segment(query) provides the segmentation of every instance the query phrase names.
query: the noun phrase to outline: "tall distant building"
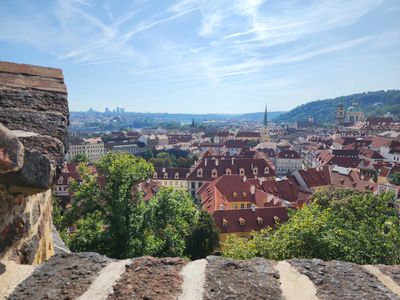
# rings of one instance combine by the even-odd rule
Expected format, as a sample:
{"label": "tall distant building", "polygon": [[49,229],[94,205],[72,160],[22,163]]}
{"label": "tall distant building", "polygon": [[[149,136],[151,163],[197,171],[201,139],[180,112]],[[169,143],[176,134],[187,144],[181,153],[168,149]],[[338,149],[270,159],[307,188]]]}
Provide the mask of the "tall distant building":
{"label": "tall distant building", "polygon": [[109,113],[110,111],[108,107],[105,108],[105,113]]}
{"label": "tall distant building", "polygon": [[262,125],[261,135],[261,139],[263,143],[265,142],[269,142],[270,140],[269,130],[268,121],[268,111],[267,104],[266,104],[264,116],[263,127]]}
{"label": "tall distant building", "polygon": [[345,109],[343,104],[341,102],[337,108],[336,115],[336,121],[337,125],[343,125],[345,120]]}

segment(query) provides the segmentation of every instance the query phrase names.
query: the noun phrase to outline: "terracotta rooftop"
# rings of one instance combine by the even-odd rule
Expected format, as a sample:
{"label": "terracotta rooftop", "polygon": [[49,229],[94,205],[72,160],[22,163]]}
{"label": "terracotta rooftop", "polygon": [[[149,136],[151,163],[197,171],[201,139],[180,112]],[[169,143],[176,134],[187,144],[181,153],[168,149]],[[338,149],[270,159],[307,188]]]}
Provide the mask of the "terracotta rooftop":
{"label": "terracotta rooftop", "polygon": [[[275,227],[277,222],[282,223],[286,222],[288,218],[287,207],[268,207],[266,208],[258,208],[253,211],[252,209],[224,210],[220,210],[216,211],[212,214],[213,218],[221,233],[236,233],[245,232],[258,231],[267,227]],[[243,219],[242,225],[239,219]]]}

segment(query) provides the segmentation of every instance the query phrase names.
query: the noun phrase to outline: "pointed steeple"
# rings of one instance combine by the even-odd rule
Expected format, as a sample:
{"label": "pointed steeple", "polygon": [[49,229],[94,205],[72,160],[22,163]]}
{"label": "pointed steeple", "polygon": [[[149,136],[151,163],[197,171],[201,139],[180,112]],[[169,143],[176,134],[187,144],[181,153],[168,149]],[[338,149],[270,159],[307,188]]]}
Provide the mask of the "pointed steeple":
{"label": "pointed steeple", "polygon": [[264,126],[268,126],[268,116],[267,105],[266,103],[264,117],[264,123],[263,121]]}

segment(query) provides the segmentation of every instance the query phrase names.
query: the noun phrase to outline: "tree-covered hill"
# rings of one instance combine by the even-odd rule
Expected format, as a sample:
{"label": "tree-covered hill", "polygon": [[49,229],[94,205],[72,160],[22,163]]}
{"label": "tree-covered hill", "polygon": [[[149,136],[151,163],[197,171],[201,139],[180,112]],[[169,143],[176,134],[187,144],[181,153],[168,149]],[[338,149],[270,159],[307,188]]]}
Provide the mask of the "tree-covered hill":
{"label": "tree-covered hill", "polygon": [[350,106],[353,100],[359,101],[360,109],[364,112],[366,116],[383,116],[387,112],[391,112],[394,116],[396,120],[400,120],[400,90],[388,90],[386,91],[378,91],[368,92],[338,97],[333,99],[317,100],[301,105],[286,113],[281,115],[275,119],[275,121],[286,122],[292,122],[302,120],[307,120],[310,115],[314,117],[315,122],[322,124],[327,124],[335,121],[336,111],[337,106],[341,103],[345,106],[346,110]]}

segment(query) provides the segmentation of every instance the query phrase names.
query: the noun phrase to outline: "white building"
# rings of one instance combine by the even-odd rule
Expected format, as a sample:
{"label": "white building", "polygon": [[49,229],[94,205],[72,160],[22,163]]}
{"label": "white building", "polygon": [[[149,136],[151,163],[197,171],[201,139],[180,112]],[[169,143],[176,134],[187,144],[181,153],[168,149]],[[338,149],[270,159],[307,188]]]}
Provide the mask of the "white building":
{"label": "white building", "polygon": [[76,156],[76,155],[81,154],[86,156],[90,162],[96,161],[103,157],[105,153],[104,144],[100,137],[99,138],[79,139],[81,140],[70,142],[68,153],[66,155],[66,160],[70,160]]}
{"label": "white building", "polygon": [[292,150],[283,150],[278,153],[278,155],[276,161],[276,167],[275,172],[276,170],[277,175],[286,175],[302,169],[302,159],[301,157],[296,151]]}

